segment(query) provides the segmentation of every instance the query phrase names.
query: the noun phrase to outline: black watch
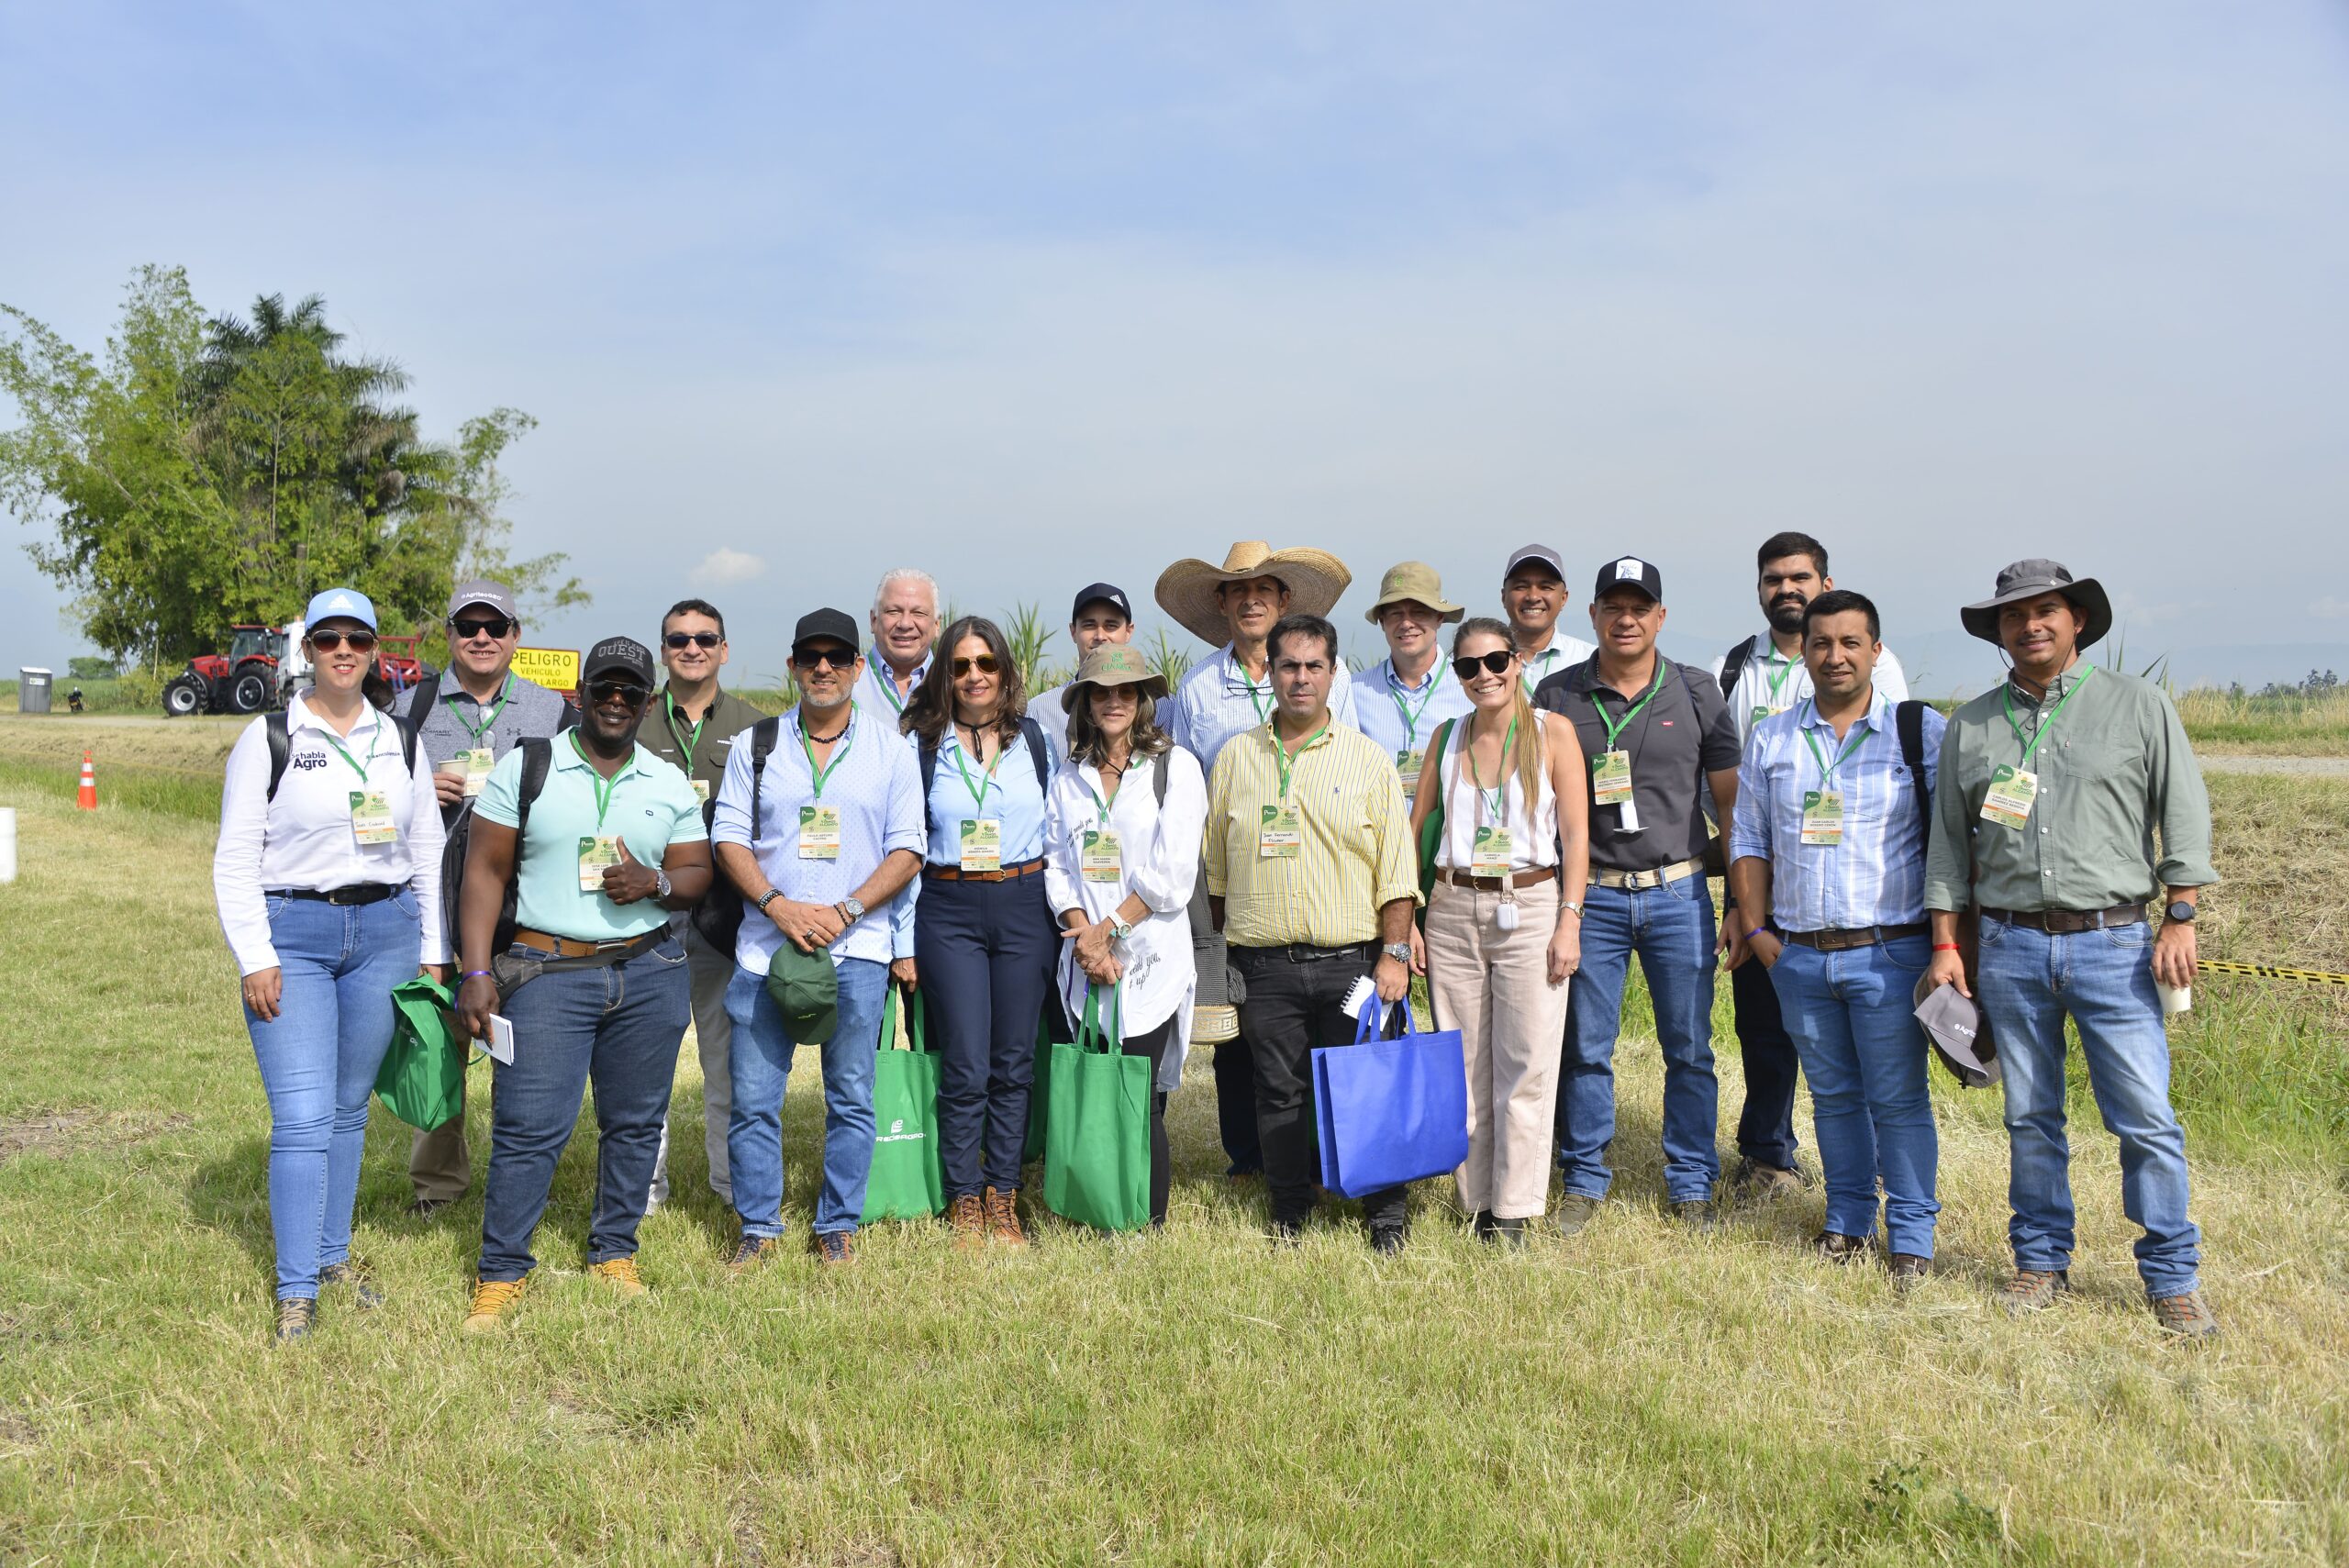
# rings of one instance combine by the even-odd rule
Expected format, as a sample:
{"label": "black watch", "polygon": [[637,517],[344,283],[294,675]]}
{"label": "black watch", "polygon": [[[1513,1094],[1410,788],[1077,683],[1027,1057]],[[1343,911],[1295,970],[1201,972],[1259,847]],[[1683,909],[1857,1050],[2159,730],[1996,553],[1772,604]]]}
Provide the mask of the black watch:
{"label": "black watch", "polygon": [[2165,910],[2166,918],[2172,923],[2189,924],[2196,920],[2197,907],[2195,903],[2184,900],[2170,902]]}

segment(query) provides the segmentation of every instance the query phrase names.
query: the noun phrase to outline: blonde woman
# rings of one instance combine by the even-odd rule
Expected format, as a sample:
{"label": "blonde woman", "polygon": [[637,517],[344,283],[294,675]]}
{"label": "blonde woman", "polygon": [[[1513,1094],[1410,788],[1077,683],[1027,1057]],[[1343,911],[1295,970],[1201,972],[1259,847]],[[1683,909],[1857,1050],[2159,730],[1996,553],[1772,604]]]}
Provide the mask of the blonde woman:
{"label": "blonde woman", "polygon": [[1473,706],[1469,714],[1443,725],[1431,742],[1431,768],[1414,801],[1414,835],[1442,802],[1443,829],[1432,851],[1434,877],[1420,948],[1438,1028],[1461,1029],[1468,1080],[1469,1153],[1456,1174],[1461,1202],[1481,1237],[1520,1245],[1526,1221],[1541,1218],[1546,1206],[1559,1056],[1570,978],[1580,962],[1581,894],[1587,878],[1588,817],[1584,756],[1573,728],[1532,709],[1521,681],[1522,656],[1506,622],[1479,617],[1463,622],[1453,642],[1453,669]]}

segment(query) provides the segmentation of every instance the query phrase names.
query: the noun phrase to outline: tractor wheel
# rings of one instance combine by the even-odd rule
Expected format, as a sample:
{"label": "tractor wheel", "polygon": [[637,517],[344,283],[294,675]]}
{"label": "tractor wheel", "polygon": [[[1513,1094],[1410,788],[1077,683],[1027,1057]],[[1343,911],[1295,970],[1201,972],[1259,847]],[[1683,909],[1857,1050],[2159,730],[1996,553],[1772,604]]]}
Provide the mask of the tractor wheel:
{"label": "tractor wheel", "polygon": [[199,676],[185,673],[168,684],[162,692],[162,702],[167,717],[189,717],[204,711],[208,695],[208,683]]}
{"label": "tractor wheel", "polygon": [[232,712],[241,715],[258,712],[267,706],[270,695],[270,683],[264,675],[256,672],[248,671],[236,676],[231,683],[228,696],[228,706]]}

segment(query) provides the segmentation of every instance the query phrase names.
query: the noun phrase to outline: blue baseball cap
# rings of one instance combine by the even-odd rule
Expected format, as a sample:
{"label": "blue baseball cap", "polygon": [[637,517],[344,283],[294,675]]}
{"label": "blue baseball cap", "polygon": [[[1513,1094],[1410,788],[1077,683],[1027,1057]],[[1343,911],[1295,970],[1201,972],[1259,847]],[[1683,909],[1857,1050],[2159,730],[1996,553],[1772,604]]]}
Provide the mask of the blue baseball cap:
{"label": "blue baseball cap", "polygon": [[370,630],[377,629],[376,611],[368,596],[351,588],[334,588],[318,593],[309,600],[303,616],[306,627],[314,626],[326,618],[341,617],[358,620]]}

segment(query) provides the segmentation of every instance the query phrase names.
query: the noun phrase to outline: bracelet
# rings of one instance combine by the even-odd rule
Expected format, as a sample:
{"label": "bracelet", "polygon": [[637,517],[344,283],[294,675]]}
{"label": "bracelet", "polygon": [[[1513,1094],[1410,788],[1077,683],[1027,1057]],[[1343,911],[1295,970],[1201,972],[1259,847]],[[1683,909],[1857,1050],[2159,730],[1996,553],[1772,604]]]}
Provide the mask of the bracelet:
{"label": "bracelet", "polygon": [[476,977],[492,977],[492,972],[488,970],[478,970],[462,972],[460,977],[461,981]]}
{"label": "bracelet", "polygon": [[1932,951],[1963,951],[1962,946],[1956,943],[1937,943],[1932,945]]}

